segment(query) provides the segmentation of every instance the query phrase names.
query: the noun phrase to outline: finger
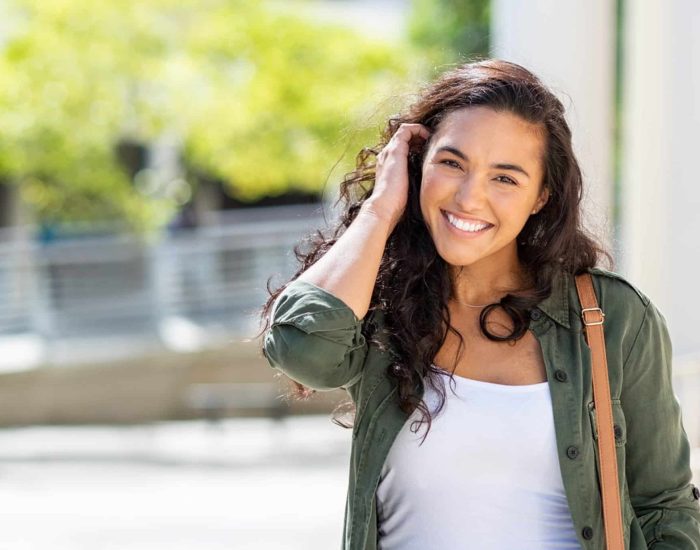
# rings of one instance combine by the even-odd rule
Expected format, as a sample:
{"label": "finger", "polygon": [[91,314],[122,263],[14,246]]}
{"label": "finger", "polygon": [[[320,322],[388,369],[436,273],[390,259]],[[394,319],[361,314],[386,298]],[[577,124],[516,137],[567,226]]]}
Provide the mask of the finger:
{"label": "finger", "polygon": [[418,124],[416,126],[416,131],[414,135],[417,138],[425,140],[429,139],[432,134],[432,132],[426,127],[422,125]]}
{"label": "finger", "polygon": [[398,139],[403,139],[404,141],[408,141],[415,136],[427,139],[430,137],[431,133],[426,127],[420,124],[414,123],[405,123],[400,126],[395,135],[398,135]]}

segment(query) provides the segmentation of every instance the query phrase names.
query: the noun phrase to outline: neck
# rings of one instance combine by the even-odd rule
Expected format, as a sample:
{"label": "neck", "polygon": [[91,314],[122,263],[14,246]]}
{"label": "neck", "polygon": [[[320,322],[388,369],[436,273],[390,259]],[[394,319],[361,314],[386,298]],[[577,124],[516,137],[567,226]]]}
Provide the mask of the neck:
{"label": "neck", "polygon": [[506,267],[502,265],[482,266],[473,265],[465,266],[450,266],[450,275],[452,282],[452,295],[455,301],[464,305],[484,305],[498,301],[509,292],[516,292],[529,289],[534,285],[532,279],[524,268],[518,262]]}

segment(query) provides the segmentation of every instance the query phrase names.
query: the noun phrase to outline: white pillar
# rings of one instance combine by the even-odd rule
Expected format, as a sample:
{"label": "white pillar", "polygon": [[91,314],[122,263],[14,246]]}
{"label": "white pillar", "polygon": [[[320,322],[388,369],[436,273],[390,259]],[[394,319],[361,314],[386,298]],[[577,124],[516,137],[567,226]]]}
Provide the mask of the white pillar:
{"label": "white pillar", "polygon": [[603,244],[612,249],[613,166],[612,157],[615,57],[615,2],[608,0],[592,0],[584,2],[575,0],[492,0],[491,34],[492,38],[491,56],[519,63],[532,71],[550,87],[567,109],[567,120],[572,129],[574,148],[584,176],[584,225],[602,240]]}
{"label": "white pillar", "polygon": [[700,174],[698,167],[700,124],[700,4],[695,0],[679,0],[663,3],[659,0],[625,1],[625,37],[623,69],[624,81],[623,87],[622,212],[623,263],[625,271],[662,311],[670,327],[676,356],[700,351],[700,339],[696,333],[700,322],[700,299],[697,295],[697,282],[700,269]]}
{"label": "white pillar", "polygon": [[663,309],[668,300],[663,283],[662,266],[666,265],[668,212],[667,191],[664,187],[664,166],[668,166],[670,152],[664,144],[668,131],[664,113],[669,90],[663,60],[667,54],[664,50],[664,31],[665,9],[655,0],[641,3],[625,2],[625,31],[623,69],[623,118],[621,160],[622,164],[622,236],[624,244],[621,257],[625,272]]}

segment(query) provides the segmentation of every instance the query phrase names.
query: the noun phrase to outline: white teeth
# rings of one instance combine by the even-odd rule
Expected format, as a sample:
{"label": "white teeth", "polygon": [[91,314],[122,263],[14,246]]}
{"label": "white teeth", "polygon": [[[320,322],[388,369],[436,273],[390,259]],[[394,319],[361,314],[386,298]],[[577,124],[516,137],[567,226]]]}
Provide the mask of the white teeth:
{"label": "white teeth", "polygon": [[460,229],[466,231],[472,232],[476,232],[490,225],[488,224],[477,224],[473,223],[465,222],[453,216],[449,213],[446,213],[448,219],[451,224]]}

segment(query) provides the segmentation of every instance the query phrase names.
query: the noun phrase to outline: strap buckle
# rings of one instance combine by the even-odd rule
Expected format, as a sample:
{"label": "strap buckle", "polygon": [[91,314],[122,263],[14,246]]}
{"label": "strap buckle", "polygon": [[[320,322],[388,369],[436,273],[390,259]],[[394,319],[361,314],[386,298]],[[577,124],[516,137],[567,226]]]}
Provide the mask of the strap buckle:
{"label": "strap buckle", "polygon": [[[603,313],[602,309],[598,307],[592,308],[583,308],[581,311],[581,315],[584,325],[588,326],[595,325],[602,325],[604,321],[605,314]],[[599,321],[595,321],[589,322],[586,321],[586,317],[585,313],[588,311],[599,311],[601,316]]]}

